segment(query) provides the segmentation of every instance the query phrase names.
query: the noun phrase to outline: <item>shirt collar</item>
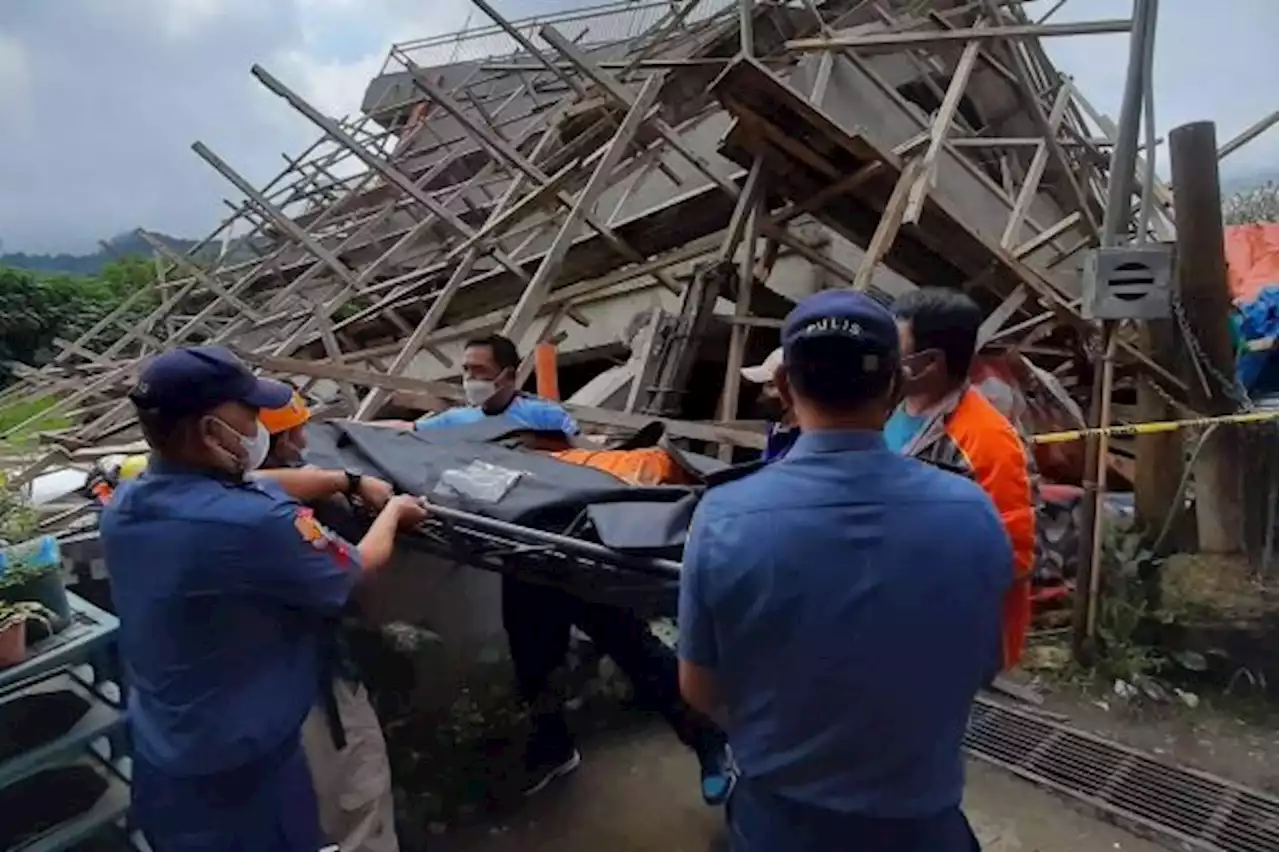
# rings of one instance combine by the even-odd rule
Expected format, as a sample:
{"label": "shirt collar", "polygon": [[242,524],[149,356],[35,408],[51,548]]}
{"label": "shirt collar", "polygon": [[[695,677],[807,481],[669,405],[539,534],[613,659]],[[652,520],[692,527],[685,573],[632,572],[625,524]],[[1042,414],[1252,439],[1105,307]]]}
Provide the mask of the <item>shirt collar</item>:
{"label": "shirt collar", "polygon": [[160,459],[153,454],[148,460],[147,473],[156,476],[179,476],[196,477],[227,481],[235,481],[234,477],[229,474],[180,462]]}
{"label": "shirt collar", "polygon": [[913,415],[907,408],[905,400],[899,404],[899,409],[907,416],[919,419],[941,415],[945,416],[950,414],[957,406],[969,387],[969,382],[965,381],[958,387],[941,398],[933,405]]}
{"label": "shirt collar", "polygon": [[788,453],[788,457],[795,457],[803,455],[852,451],[881,450],[886,449],[882,432],[865,430],[824,430],[822,431],[802,431]]}

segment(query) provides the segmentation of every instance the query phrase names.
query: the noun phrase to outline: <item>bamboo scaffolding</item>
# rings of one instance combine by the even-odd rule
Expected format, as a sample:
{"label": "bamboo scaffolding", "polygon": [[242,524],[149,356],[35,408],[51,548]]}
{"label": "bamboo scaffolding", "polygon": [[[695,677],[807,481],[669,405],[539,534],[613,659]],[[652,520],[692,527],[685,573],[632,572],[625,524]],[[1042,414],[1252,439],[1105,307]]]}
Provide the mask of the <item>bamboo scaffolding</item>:
{"label": "bamboo scaffolding", "polygon": [[[914,284],[951,284],[979,295],[990,314],[980,337],[994,347],[1057,327],[1078,347],[1086,330],[1068,266],[1079,248],[1096,244],[1114,128],[1048,63],[1038,39],[1128,31],[1130,21],[1038,23],[1004,2],[944,0],[915,4],[806,0],[801,8],[744,0],[619,3],[538,19],[510,22],[487,0],[472,0],[491,24],[448,38],[393,45],[363,113],[344,121],[327,116],[259,65],[252,76],[315,126],[320,136],[264,185],[256,187],[200,142],[192,148],[237,190],[228,216],[191,250],[181,253],[149,234],[161,282],[138,292],[73,340],[62,341],[46,366],[22,371],[17,391],[0,394],[0,412],[33,395],[49,398],[52,408],[5,433],[17,436],[51,413],[75,416],[58,442],[90,442],[129,432],[132,411],[123,397],[141,359],[167,346],[214,343],[232,346],[259,370],[289,378],[359,420],[377,418],[389,404],[434,409],[458,401],[439,380],[458,370],[450,349],[472,334],[501,330],[522,346],[553,339],[570,353],[606,306],[644,298],[633,376],[616,412],[589,414],[601,428],[625,428],[661,417],[683,438],[715,444],[726,459],[734,446],[760,447],[755,433],[686,421],[694,363],[711,360],[724,372],[714,407],[721,423],[738,419],[741,368],[750,354],[770,343],[806,269],[881,297],[886,267]],[[1144,371],[1177,399],[1185,389],[1175,376],[1120,339],[1116,367]],[[1172,193],[1157,183],[1153,227],[1158,238],[1171,234]],[[884,63],[896,58],[914,69],[910,85],[890,85]],[[1222,147],[1227,156],[1275,122],[1271,115]],[[626,16],[646,16],[647,26],[623,36],[609,35]],[[833,239],[852,243],[852,260],[831,250]]]}

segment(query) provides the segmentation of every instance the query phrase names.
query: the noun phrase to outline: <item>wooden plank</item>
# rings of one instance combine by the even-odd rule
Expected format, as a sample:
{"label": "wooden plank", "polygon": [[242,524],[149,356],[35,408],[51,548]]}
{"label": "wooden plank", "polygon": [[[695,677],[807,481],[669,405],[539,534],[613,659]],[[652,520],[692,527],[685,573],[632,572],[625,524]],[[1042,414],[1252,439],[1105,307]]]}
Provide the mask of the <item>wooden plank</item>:
{"label": "wooden plank", "polygon": [[[328,362],[266,356],[241,350],[236,351],[246,362],[280,375],[307,375],[331,380],[384,388],[394,391],[393,397],[430,410],[439,410],[451,403],[465,402],[461,388],[450,383],[384,375],[376,372]],[[662,422],[671,436],[715,443],[728,442],[755,449],[764,449],[765,437],[761,432],[724,426],[712,423],[693,422],[642,414],[632,414],[566,403],[566,408],[581,424],[637,430],[654,421]]]}
{"label": "wooden plank", "polygon": [[1114,19],[1061,24],[1031,25],[1015,25],[985,28],[958,28],[940,31],[917,31],[877,33],[861,35],[798,39],[786,42],[786,49],[798,52],[856,49],[869,52],[875,49],[898,49],[906,47],[928,47],[978,39],[986,41],[1032,39],[1073,35],[1118,33],[1129,32],[1132,27],[1131,19]]}
{"label": "wooden plank", "polygon": [[[1049,141],[1042,140],[1036,150],[1008,220],[1000,241],[1001,247],[1006,249],[1012,246],[1021,231],[1024,221],[1039,190],[1040,183],[1050,155]],[[1070,84],[1065,84],[1060,88],[1048,120],[1051,132],[1055,133],[1062,120],[1070,100],[1071,90]]]}
{"label": "wooden plank", "polygon": [[603,156],[597,164],[575,204],[562,221],[560,228],[546,252],[537,270],[526,286],[503,330],[503,335],[518,340],[529,327],[547,293],[585,214],[607,187],[610,174],[626,150],[660,91],[660,77],[650,77],[645,82]]}
{"label": "wooden plank", "polygon": [[1021,308],[1028,298],[1029,293],[1025,285],[1019,285],[984,320],[977,333],[975,349],[980,351],[1016,312]]}
{"label": "wooden plank", "polygon": [[[980,41],[974,40],[966,44],[948,87],[944,98],[934,118],[930,133],[929,144],[922,158],[920,173],[914,180],[908,192],[908,199],[902,221],[911,224],[918,223],[927,191],[936,180],[937,161],[976,62],[981,45]],[[985,22],[979,21],[973,30],[985,29]]]}
{"label": "wooden plank", "polygon": [[862,258],[853,286],[855,290],[864,291],[870,287],[874,272],[891,247],[900,229],[908,202],[910,189],[924,168],[921,158],[912,158],[901,173],[892,191]]}

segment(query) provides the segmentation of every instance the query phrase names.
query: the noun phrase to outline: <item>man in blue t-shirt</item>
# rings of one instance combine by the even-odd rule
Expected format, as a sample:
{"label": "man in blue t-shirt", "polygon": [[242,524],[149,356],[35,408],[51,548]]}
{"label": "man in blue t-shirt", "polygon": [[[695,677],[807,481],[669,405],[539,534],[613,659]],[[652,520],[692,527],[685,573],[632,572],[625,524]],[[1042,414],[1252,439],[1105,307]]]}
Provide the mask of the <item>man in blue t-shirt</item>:
{"label": "man in blue t-shirt", "polygon": [[785,320],[779,390],[794,410],[800,434],[786,456],[734,481],[708,489],[695,513],[683,555],[678,622],[681,692],[693,707],[723,720],[741,773],[727,810],[734,852],[824,852],[837,849],[903,852],[977,852],[977,843],[960,808],[963,780],[962,743],[972,699],[999,667],[1001,603],[1012,576],[1012,552],[999,516],[979,485],[889,450],[881,433],[900,381],[898,334],[893,315],[864,294],[827,290],[801,302]]}
{"label": "man in blue t-shirt", "polygon": [[412,425],[415,431],[434,428],[460,426],[481,422],[488,417],[504,416],[519,425],[537,431],[562,433],[567,436],[577,435],[579,429],[572,417],[559,403],[522,393],[516,386],[520,360],[515,344],[506,337],[495,334],[467,341],[464,350],[462,368],[464,394],[468,405],[447,410],[418,420]]}
{"label": "man in blue t-shirt", "polygon": [[[698,755],[702,795],[709,804],[720,804],[730,793],[733,781],[723,733],[710,721],[687,706],[678,695],[675,656],[652,634],[645,622],[627,609],[583,600],[562,589],[503,574],[502,612],[519,693],[531,709],[531,733],[525,744],[523,788],[526,794],[534,793],[580,766],[581,758],[557,698],[548,690],[549,677],[565,661],[572,625],[588,635],[599,650],[613,659],[633,683],[638,703],[663,715],[679,739]],[[420,419],[411,426],[416,431],[473,424],[499,415],[532,430],[577,435],[579,426],[557,402],[521,394],[516,387],[520,358],[514,342],[497,334],[467,342],[462,363],[464,393],[469,404]]]}

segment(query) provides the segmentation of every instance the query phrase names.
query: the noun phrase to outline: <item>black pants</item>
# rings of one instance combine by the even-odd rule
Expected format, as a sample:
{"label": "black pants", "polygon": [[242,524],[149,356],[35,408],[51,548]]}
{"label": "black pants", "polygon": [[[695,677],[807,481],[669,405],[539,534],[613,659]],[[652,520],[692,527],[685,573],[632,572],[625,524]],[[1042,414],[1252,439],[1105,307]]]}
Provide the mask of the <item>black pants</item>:
{"label": "black pants", "polygon": [[531,761],[549,761],[568,756],[574,746],[559,700],[545,694],[550,675],[564,662],[569,646],[571,625],[586,633],[603,654],[611,657],[632,682],[638,705],[662,715],[682,743],[701,755],[723,748],[726,739],[717,726],[686,704],[679,695],[676,655],[651,633],[646,623],[624,608],[585,601],[559,589],[503,576],[503,621],[508,637],[520,697],[533,709],[533,733],[528,747]]}

